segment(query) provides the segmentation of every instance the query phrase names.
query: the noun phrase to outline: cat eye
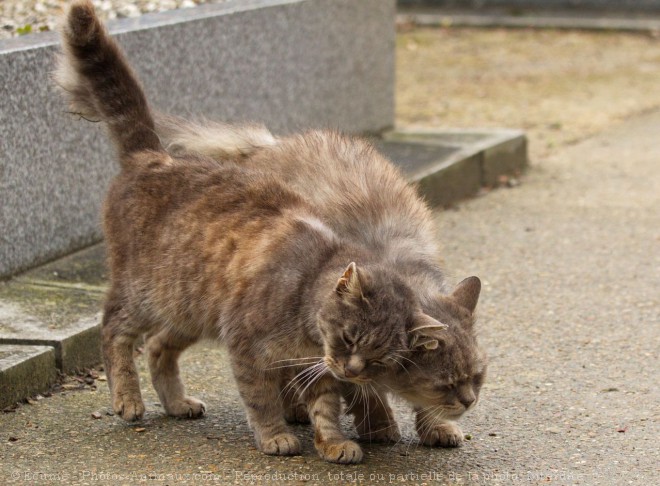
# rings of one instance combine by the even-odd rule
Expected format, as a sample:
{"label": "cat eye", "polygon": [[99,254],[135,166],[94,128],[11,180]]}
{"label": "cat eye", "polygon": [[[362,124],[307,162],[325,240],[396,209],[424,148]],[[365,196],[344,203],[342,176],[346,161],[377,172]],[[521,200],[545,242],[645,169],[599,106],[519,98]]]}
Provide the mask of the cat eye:
{"label": "cat eye", "polygon": [[387,366],[386,363],[380,360],[372,360],[374,361],[369,361],[368,364],[371,365],[381,367],[385,367]]}
{"label": "cat eye", "polygon": [[349,336],[346,331],[343,331],[342,335],[342,339],[345,344],[349,347],[352,347],[355,343],[354,339]]}

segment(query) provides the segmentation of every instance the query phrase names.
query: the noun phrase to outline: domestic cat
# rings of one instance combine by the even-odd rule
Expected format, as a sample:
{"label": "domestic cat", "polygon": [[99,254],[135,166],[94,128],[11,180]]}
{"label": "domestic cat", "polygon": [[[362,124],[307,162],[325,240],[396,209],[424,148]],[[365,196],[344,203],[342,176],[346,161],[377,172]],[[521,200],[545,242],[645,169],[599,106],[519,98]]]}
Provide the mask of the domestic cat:
{"label": "domestic cat", "polygon": [[[363,459],[360,446],[343,435],[338,426],[342,394],[358,420],[361,406],[367,425],[357,423],[361,437],[396,441],[398,432],[384,394],[391,389],[419,407],[417,424],[424,444],[454,445],[440,436],[448,418],[456,418],[460,410],[454,405],[463,398],[462,411],[471,406],[478,390],[473,379],[485,366],[472,332],[473,311],[479,294],[478,278],[467,279],[448,296],[435,257],[428,210],[395,169],[365,143],[327,132],[314,132],[285,139],[264,138],[240,151],[245,126],[226,132],[234,151],[210,155],[201,150],[169,155],[156,134],[152,113],[137,80],[114,42],[106,33],[89,1],[75,1],[69,10],[63,32],[64,53],[55,76],[77,114],[104,121],[118,150],[121,171],[110,187],[104,207],[104,231],[108,247],[111,283],[104,310],[102,331],[103,353],[115,411],[126,420],[140,419],[144,412],[132,351],[136,339],[144,334],[152,382],[168,415],[193,418],[205,414],[205,404],[185,394],[176,362],[184,349],[204,337],[223,341],[228,348],[232,369],[259,449],[268,454],[299,454],[300,442],[285,424],[301,401],[314,425],[316,450],[330,462],[353,463]],[[341,163],[354,169],[342,176],[337,169],[332,184],[319,183],[311,192],[300,177],[312,159],[318,168]],[[343,187],[333,204],[334,184]],[[363,387],[377,400],[367,401]],[[473,394],[466,399],[468,380]],[[246,128],[251,135],[261,129]]]}
{"label": "domestic cat", "polygon": [[[358,391],[351,385],[345,387],[344,392],[349,411],[355,415],[355,423],[362,438],[377,441],[397,441],[400,435],[387,402],[387,392],[392,392],[406,399],[417,411],[416,422],[421,441],[428,446],[458,446],[463,440],[463,434],[455,421],[476,402],[486,374],[487,358],[476,339],[474,314],[481,288],[479,279],[472,277],[465,279],[450,293],[438,263],[436,237],[427,207],[410,189],[398,172],[365,141],[353,138],[349,140],[332,133],[314,132],[279,139],[262,125],[231,125],[208,121],[197,123],[156,113],[156,131],[169,153],[206,155],[220,161],[239,159],[241,165],[274,174],[306,198],[314,202],[317,213],[327,225],[344,239],[369,250],[398,275],[407,291],[412,291],[422,311],[417,331],[408,335],[408,344],[389,357],[369,385]],[[288,413],[289,421],[306,416],[298,402]],[[426,328],[422,322],[427,316],[434,316]],[[347,325],[348,335],[354,334]],[[446,325],[437,328],[438,321]]]}

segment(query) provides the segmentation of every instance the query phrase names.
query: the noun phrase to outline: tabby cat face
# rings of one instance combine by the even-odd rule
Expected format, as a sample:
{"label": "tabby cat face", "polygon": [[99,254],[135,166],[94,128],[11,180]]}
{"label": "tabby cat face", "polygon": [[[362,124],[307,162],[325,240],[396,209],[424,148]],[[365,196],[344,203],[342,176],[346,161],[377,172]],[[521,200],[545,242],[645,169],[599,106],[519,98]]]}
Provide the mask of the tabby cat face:
{"label": "tabby cat face", "polygon": [[324,340],[325,364],[337,379],[363,385],[372,381],[383,384],[418,408],[449,419],[456,419],[476,404],[486,371],[486,355],[478,346],[474,329],[474,312],[480,291],[480,280],[473,276],[460,283],[450,296],[441,296],[423,313],[412,291],[392,273],[382,268],[359,269],[352,262],[339,280],[335,290],[322,307],[318,318]]}
{"label": "tabby cat face", "polygon": [[335,289],[327,298],[318,315],[320,328],[324,339],[324,361],[328,368],[337,379],[358,383],[366,383],[373,380],[378,380],[382,375],[390,372],[393,364],[393,356],[406,351],[406,324],[413,314],[414,297],[411,291],[385,268],[359,268],[352,262],[339,280]]}
{"label": "tabby cat face", "polygon": [[405,369],[400,366],[388,376],[387,384],[393,390],[413,404],[417,409],[421,409],[445,419],[456,419],[476,404],[486,374],[487,360],[485,353],[478,347],[474,327],[474,313],[480,290],[480,281],[475,277],[470,277],[459,284],[454,292],[449,296],[439,297],[428,311],[435,319],[447,325],[446,329],[419,329],[411,332],[409,342],[410,352],[406,355]]}

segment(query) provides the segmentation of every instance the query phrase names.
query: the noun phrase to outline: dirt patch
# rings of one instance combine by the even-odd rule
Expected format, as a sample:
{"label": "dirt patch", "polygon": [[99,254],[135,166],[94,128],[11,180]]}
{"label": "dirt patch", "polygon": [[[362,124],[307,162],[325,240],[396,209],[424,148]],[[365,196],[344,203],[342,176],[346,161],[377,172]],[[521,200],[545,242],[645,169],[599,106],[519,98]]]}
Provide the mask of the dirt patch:
{"label": "dirt patch", "polygon": [[430,29],[425,28],[397,34],[397,124],[412,125],[465,127],[505,127],[522,128],[528,132],[532,162],[551,154],[556,148],[582,139],[633,115],[660,107],[660,39],[645,35],[624,33],[541,30],[474,29],[464,28]]}

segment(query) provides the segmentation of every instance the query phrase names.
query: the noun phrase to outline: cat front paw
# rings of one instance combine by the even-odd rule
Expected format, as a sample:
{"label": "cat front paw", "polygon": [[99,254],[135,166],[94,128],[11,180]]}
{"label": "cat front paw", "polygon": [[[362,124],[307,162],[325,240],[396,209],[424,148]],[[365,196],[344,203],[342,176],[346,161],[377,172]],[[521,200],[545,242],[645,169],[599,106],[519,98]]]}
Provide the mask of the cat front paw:
{"label": "cat front paw", "polygon": [[361,448],[356,442],[349,440],[344,440],[340,441],[328,441],[315,444],[321,458],[329,462],[345,464],[356,464],[361,462],[363,458],[363,453]]}
{"label": "cat front paw", "polygon": [[183,399],[174,401],[166,405],[165,409],[168,415],[181,418],[198,418],[204,416],[206,409],[206,405],[200,400],[190,397],[184,397]]}
{"label": "cat front paw", "polygon": [[458,425],[450,422],[434,425],[420,433],[420,440],[424,445],[434,447],[458,447],[462,444],[464,436],[462,431]]}
{"label": "cat front paw", "polygon": [[122,394],[116,396],[113,400],[113,411],[120,416],[126,421],[133,421],[142,420],[145,410],[144,404],[139,394],[135,395],[127,394]]}
{"label": "cat front paw", "polygon": [[285,432],[276,435],[270,438],[266,439],[260,441],[259,448],[263,453],[270,455],[296,455],[300,454],[301,446],[299,439],[291,433]]}

